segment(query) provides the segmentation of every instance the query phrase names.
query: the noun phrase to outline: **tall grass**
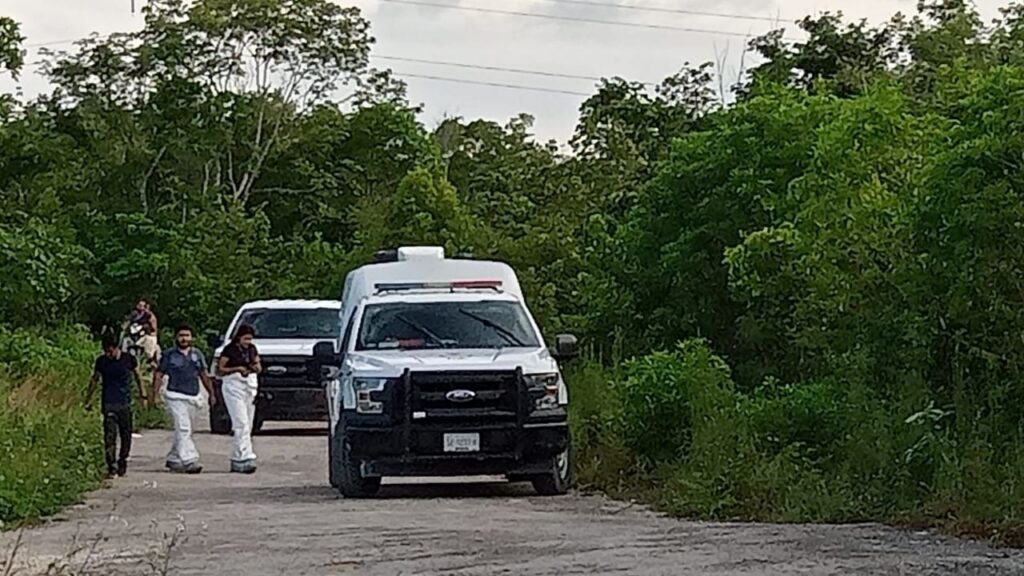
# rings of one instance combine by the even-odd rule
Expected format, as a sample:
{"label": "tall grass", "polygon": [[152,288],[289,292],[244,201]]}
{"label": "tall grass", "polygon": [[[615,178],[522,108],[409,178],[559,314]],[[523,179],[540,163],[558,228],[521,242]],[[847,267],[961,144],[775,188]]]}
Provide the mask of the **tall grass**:
{"label": "tall grass", "polygon": [[835,522],[878,521],[938,525],[954,531],[993,536],[1002,543],[1024,546],[1024,446],[1007,452],[994,449],[985,434],[995,416],[974,413],[972,426],[955,426],[965,415],[951,414],[927,405],[915,410],[901,398],[881,398],[866,386],[841,378],[787,385],[770,380],[754,391],[742,392],[733,385],[729,368],[702,340],[691,340],[668,352],[654,353],[611,369],[583,361],[567,374],[573,401],[572,423],[580,485],[643,500],[673,515],[702,518],[787,522]]}
{"label": "tall grass", "polygon": [[100,414],[86,412],[84,395],[97,347],[83,329],[71,328],[47,332],[0,329],[0,525],[8,525],[54,513],[100,484],[104,466]]}

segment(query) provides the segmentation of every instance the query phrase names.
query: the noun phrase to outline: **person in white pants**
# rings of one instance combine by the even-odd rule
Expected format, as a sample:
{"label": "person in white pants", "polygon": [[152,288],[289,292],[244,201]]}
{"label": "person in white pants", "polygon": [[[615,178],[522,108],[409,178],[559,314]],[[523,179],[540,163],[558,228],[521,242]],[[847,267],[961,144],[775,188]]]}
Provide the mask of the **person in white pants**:
{"label": "person in white pants", "polygon": [[166,459],[166,467],[174,472],[197,474],[203,470],[199,462],[199,454],[192,437],[192,422],[198,408],[202,406],[203,401],[200,391],[200,383],[205,388],[210,406],[216,404],[216,399],[203,354],[192,347],[193,331],[188,325],[181,325],[175,331],[176,347],[167,350],[163,353],[153,379],[153,397],[155,397],[161,383],[166,375],[167,381],[164,393],[165,405],[173,421],[174,431],[172,445]]}
{"label": "person in white pants", "polygon": [[226,407],[232,421],[233,441],[233,448],[231,456],[231,472],[251,474],[256,471],[256,456],[253,450],[251,436],[258,385],[258,375],[261,370],[260,358],[256,347],[253,343],[254,331],[251,326],[244,324],[238,327],[232,340],[224,349],[218,361],[218,372],[222,380],[222,393]]}

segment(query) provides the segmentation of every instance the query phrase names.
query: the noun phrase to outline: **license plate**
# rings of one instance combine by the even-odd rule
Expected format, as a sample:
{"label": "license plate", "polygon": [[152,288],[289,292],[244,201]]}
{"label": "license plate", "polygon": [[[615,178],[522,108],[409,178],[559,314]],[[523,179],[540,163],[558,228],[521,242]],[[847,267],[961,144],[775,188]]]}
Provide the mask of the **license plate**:
{"label": "license plate", "polygon": [[471,452],[479,452],[480,448],[480,437],[479,433],[460,433],[456,434],[444,434],[444,452],[451,452],[460,453]]}

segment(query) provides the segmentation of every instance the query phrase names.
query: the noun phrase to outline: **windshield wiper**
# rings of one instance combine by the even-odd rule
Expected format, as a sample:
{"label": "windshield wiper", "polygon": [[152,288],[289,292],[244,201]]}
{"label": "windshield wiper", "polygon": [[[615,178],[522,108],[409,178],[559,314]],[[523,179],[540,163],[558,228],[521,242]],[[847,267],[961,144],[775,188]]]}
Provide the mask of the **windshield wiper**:
{"label": "windshield wiper", "polygon": [[490,319],[476,314],[465,309],[459,308],[459,313],[467,316],[496,331],[500,335],[506,339],[510,343],[518,347],[525,347],[525,344],[511,331]]}
{"label": "windshield wiper", "polygon": [[449,340],[445,340],[427,328],[399,314],[394,317],[397,320],[411,327],[426,336],[441,348],[447,348],[452,346],[456,342]]}

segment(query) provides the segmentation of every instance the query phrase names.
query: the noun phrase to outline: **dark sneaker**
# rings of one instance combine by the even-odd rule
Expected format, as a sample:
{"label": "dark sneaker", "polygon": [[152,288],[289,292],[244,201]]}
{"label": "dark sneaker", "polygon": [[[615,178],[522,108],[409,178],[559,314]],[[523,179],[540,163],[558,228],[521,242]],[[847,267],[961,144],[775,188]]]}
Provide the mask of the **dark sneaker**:
{"label": "dark sneaker", "polygon": [[181,470],[186,474],[198,474],[202,472],[202,466],[197,463],[186,464]]}
{"label": "dark sneaker", "polygon": [[114,478],[117,474],[117,468],[113,466],[108,466],[106,474],[106,478],[110,479]]}
{"label": "dark sneaker", "polygon": [[124,460],[122,460],[117,463],[117,467],[116,472],[118,476],[122,477],[126,476],[127,470],[127,462]]}
{"label": "dark sneaker", "polygon": [[173,472],[179,472],[183,471],[183,467],[180,463],[169,461],[165,461],[165,467],[169,470]]}

